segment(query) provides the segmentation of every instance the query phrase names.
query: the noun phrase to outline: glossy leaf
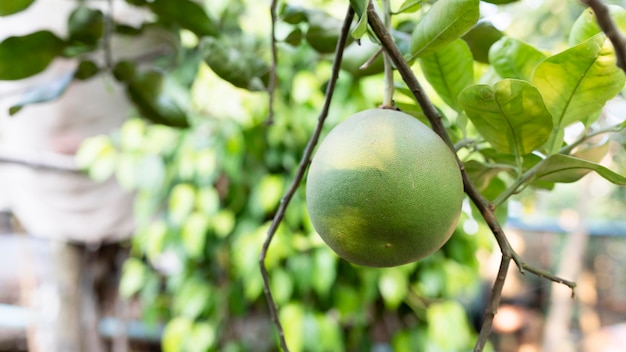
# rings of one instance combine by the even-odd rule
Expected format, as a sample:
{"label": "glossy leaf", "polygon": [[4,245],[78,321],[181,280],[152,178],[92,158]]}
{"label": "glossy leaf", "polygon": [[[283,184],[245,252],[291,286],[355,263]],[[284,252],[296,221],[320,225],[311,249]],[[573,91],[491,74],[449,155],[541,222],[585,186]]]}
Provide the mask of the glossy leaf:
{"label": "glossy leaf", "polygon": [[204,60],[217,75],[237,87],[255,91],[265,90],[269,77],[269,66],[261,58],[248,48],[248,50],[244,47],[237,47],[231,42],[221,41],[210,37],[204,39],[201,44],[201,50],[203,54]]}
{"label": "glossy leaf", "polygon": [[369,1],[367,0],[350,0],[350,4],[355,11],[355,12],[358,16],[362,16],[362,14],[366,12]]}
{"label": "glossy leaf", "polygon": [[17,36],[9,37],[0,43],[0,80],[19,80],[36,74],[46,69],[52,60],[61,54],[66,44],[50,31],[37,31],[24,36]]}
{"label": "glossy leaf", "polygon": [[510,78],[526,80],[530,80],[535,69],[539,63],[547,58],[547,56],[532,46],[514,38],[508,37],[504,37],[494,43],[489,52],[489,62],[494,68],[499,75],[503,78]]}
{"label": "glossy leaf", "polygon": [[[573,25],[569,33],[568,44],[572,46],[579,44],[588,39],[601,32],[601,30],[597,23],[595,15],[590,8],[586,8],[576,20]],[[620,6],[607,4],[611,18],[622,32],[626,31],[626,10]]]}
{"label": "glossy leaf", "polygon": [[462,36],[476,24],[479,18],[479,0],[439,0],[433,5],[416,26],[412,34],[410,49],[411,57],[416,58],[434,52]]}
{"label": "glossy leaf", "polygon": [[493,88],[486,85],[476,85],[466,88],[461,94],[459,101],[469,118],[484,138],[498,151],[520,156],[530,153],[544,144],[548,138],[552,129],[552,118],[545,105],[539,92],[532,84],[521,80],[505,79],[495,84]]}
{"label": "glossy leaf", "polygon": [[608,181],[617,185],[626,185],[626,176],[621,175],[599,164],[571,156],[560,154],[555,154],[548,157],[537,170],[534,179],[542,182],[563,183],[569,183],[577,181],[593,170]]}
{"label": "glossy leaf", "polygon": [[411,13],[415,12],[421,8],[423,1],[424,0],[405,0],[400,6],[398,10],[394,12],[397,13]]}
{"label": "glossy leaf", "polygon": [[74,77],[74,72],[70,71],[62,75],[51,80],[36,86],[22,94],[14,104],[9,109],[9,115],[13,115],[20,111],[24,106],[37,103],[49,102],[58,98],[65,92],[71,83]]}
{"label": "glossy leaf", "polygon": [[103,35],[105,26],[103,13],[99,10],[93,9],[83,5],[76,8],[70,15],[68,22],[68,42],[72,45],[77,45],[84,46],[90,49],[95,47],[102,36]]}
{"label": "glossy leaf", "polygon": [[427,80],[447,105],[458,111],[460,108],[458,104],[458,96],[462,90],[473,83],[474,78],[473,61],[472,54],[467,44],[463,41],[459,39],[439,50],[434,53],[424,56],[420,60],[422,70]]}
{"label": "glossy leaf", "polygon": [[202,6],[195,2],[188,0],[156,0],[150,3],[150,8],[154,13],[158,14],[161,19],[169,22],[173,22],[201,37],[204,36],[217,36],[219,33],[219,28],[213,19],[209,17]]}
{"label": "glossy leaf", "polygon": [[28,8],[35,0],[4,0],[0,2],[0,16],[6,16],[14,14],[24,10]]}
{"label": "glossy leaf", "polygon": [[144,72],[135,74],[127,83],[126,91],[129,97],[136,105],[143,117],[153,122],[169,126],[178,127],[187,127],[189,126],[185,112],[174,100],[163,92],[163,83],[165,78],[163,72],[154,70]]}
{"label": "glossy leaf", "polygon": [[463,36],[462,39],[467,42],[475,60],[484,63],[489,63],[488,58],[489,51],[492,45],[503,36],[503,33],[495,27],[489,22],[485,21],[481,21]]}
{"label": "glossy leaf", "polygon": [[548,152],[553,153],[559,149],[563,140],[563,128],[575,122],[588,120],[596,115],[608,100],[612,98],[624,87],[625,77],[623,72],[616,65],[616,59],[612,46],[603,33],[599,34],[584,42],[547,59],[536,67],[532,80],[533,84],[539,89],[549,110],[553,117],[554,131],[547,146]]}

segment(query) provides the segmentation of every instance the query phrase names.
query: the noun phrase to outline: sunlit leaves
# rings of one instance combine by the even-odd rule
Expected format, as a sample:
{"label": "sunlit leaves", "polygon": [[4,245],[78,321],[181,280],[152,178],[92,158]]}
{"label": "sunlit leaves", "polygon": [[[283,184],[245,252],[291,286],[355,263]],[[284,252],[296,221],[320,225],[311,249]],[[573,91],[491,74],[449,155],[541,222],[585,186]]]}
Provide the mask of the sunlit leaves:
{"label": "sunlit leaves", "polygon": [[495,84],[493,88],[486,85],[478,85],[470,86],[462,92],[459,101],[468,116],[482,136],[499,151],[520,156],[530,153],[544,144],[552,131],[552,118],[546,107],[538,90],[528,82],[520,80],[506,79]]}
{"label": "sunlit leaves", "polygon": [[443,48],[431,54],[424,56],[419,60],[425,77],[446,104],[456,110],[460,110],[458,103],[458,96],[463,89],[473,83],[474,78],[473,61],[472,54],[467,44],[461,40],[457,40]]}
{"label": "sunlit leaves", "polygon": [[[601,30],[597,23],[596,18],[591,8],[586,8],[576,20],[572,26],[571,30],[569,33],[569,37],[568,41],[570,46],[576,45],[588,39],[601,32]],[[621,31],[626,30],[626,10],[620,6],[607,4],[611,17]]]}
{"label": "sunlit leaves", "polygon": [[49,31],[38,31],[22,36],[14,36],[6,39],[0,43],[0,80],[19,80],[33,75],[45,70],[52,60],[56,57],[60,55],[65,47],[65,42]]}
{"label": "sunlit leaves", "polygon": [[[471,340],[469,333],[467,317],[465,310],[458,302],[452,301],[448,301],[440,303],[436,303],[428,307],[427,311],[428,331],[428,336],[437,348],[444,351],[455,351],[462,350]],[[454,331],[454,339],[449,335]]]}
{"label": "sunlit leaves", "polygon": [[550,183],[568,183],[577,181],[588,173],[594,171],[610,182],[619,185],[626,185],[626,177],[618,174],[611,170],[599,164],[571,156],[559,154],[554,154],[541,163],[540,167],[536,170],[535,179],[541,183],[549,182]]}
{"label": "sunlit leaves", "polygon": [[504,37],[493,44],[489,52],[489,62],[502,78],[512,78],[517,79],[530,80],[536,66],[547,57],[547,56],[532,46],[514,38],[508,37]]}
{"label": "sunlit leaves", "polygon": [[423,56],[439,49],[465,34],[471,27],[475,25],[479,18],[479,0],[439,0],[433,5],[416,26],[413,32],[411,41],[410,50],[412,58]]}
{"label": "sunlit leaves", "polygon": [[[616,59],[611,45],[603,34],[599,34],[584,42],[549,58],[540,63],[535,70],[532,80],[533,84],[540,90],[548,109],[552,115],[555,132],[561,132],[563,128],[577,121],[587,122],[595,117],[606,101],[615,96],[624,86],[625,79],[624,74],[616,65]],[[560,148],[563,138],[561,133],[554,133],[547,147],[548,151],[553,152]]]}

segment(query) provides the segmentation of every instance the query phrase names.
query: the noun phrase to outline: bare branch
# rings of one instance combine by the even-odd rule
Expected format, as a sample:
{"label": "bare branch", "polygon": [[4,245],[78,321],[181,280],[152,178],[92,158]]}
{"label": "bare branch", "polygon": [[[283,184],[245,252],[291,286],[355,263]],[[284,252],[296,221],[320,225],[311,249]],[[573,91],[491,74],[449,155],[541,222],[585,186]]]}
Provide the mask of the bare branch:
{"label": "bare branch", "polygon": [[615,24],[610,15],[609,9],[604,3],[599,0],[580,0],[585,4],[591,8],[594,12],[599,26],[609,39],[614,47],[617,60],[617,66],[621,68],[626,73],[626,40]]}
{"label": "bare branch", "polygon": [[492,327],[492,323],[500,303],[502,292],[507,275],[509,266],[511,260],[510,256],[502,255],[501,261],[497,276],[492,288],[490,301],[486,312],[474,350],[475,352],[479,352],[483,350],[488,340]]}
{"label": "bare branch", "polygon": [[266,124],[270,125],[273,124],[274,112],[274,107],[275,93],[278,79],[277,75],[278,59],[276,39],[276,27],[277,17],[276,12],[277,4],[278,0],[273,0],[270,7],[271,21],[271,45],[272,63],[270,67],[270,72],[268,88],[269,100],[268,112],[268,116]]}
{"label": "bare branch", "polygon": [[79,173],[82,171],[75,165],[74,157],[48,153],[36,154],[16,152],[5,150],[0,150],[0,163],[4,163],[18,165],[34,169],[74,173]]}
{"label": "bare branch", "polygon": [[350,30],[350,25],[354,16],[354,11],[349,5],[344,21],[341,32],[335,51],[335,58],[333,62],[331,77],[327,86],[326,91],[324,104],[318,118],[318,122],[314,131],[304,151],[301,159],[294,179],[290,187],[281,200],[278,208],[269,229],[259,257],[259,262],[261,273],[263,278],[264,290],[270,310],[271,317],[278,331],[281,346],[284,351],[289,351],[286,343],[283,329],[278,316],[278,309],[271,292],[269,276],[265,263],[265,259],[271,242],[275,234],[277,229],[283,218],[287,207],[303,178],[312,154],[321,134],[324,123],[328,114],[330,105],[338,78],[344,49]]}
{"label": "bare branch", "polygon": [[[515,252],[509,242],[501,226],[494,215],[495,206],[484,198],[471,182],[462,162],[457,158],[457,162],[461,171],[465,192],[476,206],[495,237],[502,253],[502,262],[499,275],[494,284],[490,302],[480,334],[480,338],[477,342],[475,351],[482,351],[490,332],[494,316],[500,301],[502,289],[508,267],[511,259],[515,261],[520,271],[526,270],[532,273],[553,281],[564,284],[573,289],[575,284],[527,264]],[[368,9],[368,22],[373,31],[392,60],[405,83],[420,105],[432,128],[448,145],[454,152],[454,146],[442,122],[441,116],[425,93],[416,77],[394,42],[370,2]]]}

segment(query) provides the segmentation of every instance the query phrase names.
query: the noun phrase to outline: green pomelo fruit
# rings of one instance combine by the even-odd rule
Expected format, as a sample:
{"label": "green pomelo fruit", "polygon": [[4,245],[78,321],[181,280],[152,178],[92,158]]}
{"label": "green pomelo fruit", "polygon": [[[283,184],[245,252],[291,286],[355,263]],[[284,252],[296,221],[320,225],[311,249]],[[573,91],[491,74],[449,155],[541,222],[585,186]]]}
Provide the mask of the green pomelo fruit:
{"label": "green pomelo fruit", "polygon": [[464,195],[461,175],[454,156],[446,144],[428,127],[408,114],[386,109],[371,109],[353,115],[335,127],[322,142],[311,163],[306,186],[307,205],[313,225],[324,241],[341,257],[355,264],[376,267],[387,267],[401,265],[418,260],[436,251],[446,243],[454,231],[459,218]]}

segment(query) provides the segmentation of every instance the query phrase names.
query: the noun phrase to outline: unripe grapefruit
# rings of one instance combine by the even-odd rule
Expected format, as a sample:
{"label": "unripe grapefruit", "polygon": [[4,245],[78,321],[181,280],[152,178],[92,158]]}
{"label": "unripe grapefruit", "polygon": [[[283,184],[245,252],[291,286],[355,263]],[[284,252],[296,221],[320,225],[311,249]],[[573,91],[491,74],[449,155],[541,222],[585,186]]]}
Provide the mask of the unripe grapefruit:
{"label": "unripe grapefruit", "polygon": [[459,218],[464,194],[461,175],[454,156],[446,144],[428,127],[408,114],[388,109],[370,109],[353,115],[336,126],[321,143],[310,165],[306,187],[307,206],[314,227],[324,241],[341,257],[355,264],[376,267],[396,266],[418,260],[434,252],[443,246],[453,233]]}

